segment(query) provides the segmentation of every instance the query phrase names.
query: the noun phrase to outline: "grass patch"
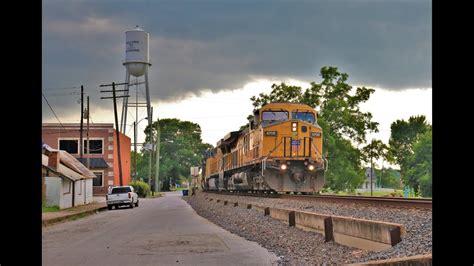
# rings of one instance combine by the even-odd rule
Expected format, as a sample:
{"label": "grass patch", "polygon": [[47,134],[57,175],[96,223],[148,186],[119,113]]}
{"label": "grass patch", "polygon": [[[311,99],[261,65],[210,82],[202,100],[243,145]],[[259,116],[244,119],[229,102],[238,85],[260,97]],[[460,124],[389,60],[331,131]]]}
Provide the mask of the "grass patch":
{"label": "grass patch", "polygon": [[56,212],[60,211],[60,210],[59,206],[44,206],[43,204],[42,208],[42,212]]}
{"label": "grass patch", "polygon": [[[404,191],[402,190],[396,190],[393,192],[373,191],[373,196],[376,197],[404,197]],[[354,192],[352,193],[340,191],[341,192],[333,193],[329,192],[327,193],[323,193],[321,194],[334,195],[338,195],[357,196],[371,196],[371,192],[370,191],[364,192]],[[407,196],[409,197],[407,198],[424,198],[422,197],[417,197],[412,194],[411,194]]]}
{"label": "grass patch", "polygon": [[85,213],[79,213],[79,214],[72,216],[74,217],[69,218],[69,220],[74,221],[76,220],[84,217],[88,215]]}
{"label": "grass patch", "polygon": [[158,192],[154,192],[154,194],[153,196],[151,192],[149,193],[148,194],[146,198],[155,198],[162,197],[163,195],[162,193]]}
{"label": "grass patch", "polygon": [[[394,196],[399,197],[403,197],[403,192],[401,191],[390,192],[374,191],[373,194],[373,196],[386,197],[384,196],[390,197]],[[363,196],[371,196],[371,195],[370,191],[366,192],[361,192],[360,195]],[[356,193],[356,195],[359,195],[359,193]]]}

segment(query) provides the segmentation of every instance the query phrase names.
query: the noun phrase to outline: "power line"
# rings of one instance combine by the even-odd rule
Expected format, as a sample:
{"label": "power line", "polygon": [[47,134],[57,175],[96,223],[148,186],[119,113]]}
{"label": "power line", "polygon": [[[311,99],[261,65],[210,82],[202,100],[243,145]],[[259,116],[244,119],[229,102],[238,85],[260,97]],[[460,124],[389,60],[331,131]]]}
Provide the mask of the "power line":
{"label": "power line", "polygon": [[78,89],[81,87],[66,87],[62,88],[43,88],[43,90],[67,90]]}
{"label": "power line", "polygon": [[68,95],[79,95],[79,92],[50,92],[52,93],[48,93],[45,95],[52,96]]}
{"label": "power line", "polygon": [[48,101],[45,95],[43,94],[45,93],[42,93],[43,97],[51,110],[54,115],[62,127],[65,128],[63,124],[61,122],[51,106]]}
{"label": "power line", "polygon": [[115,87],[117,85],[123,85],[127,84],[128,85],[127,83],[123,83],[115,84],[115,82],[112,82],[112,84],[108,84],[100,85],[100,87],[107,87],[112,86],[112,90],[111,91],[103,90],[99,92],[112,92],[113,97],[101,97],[101,99],[113,99],[114,114],[115,120],[117,144],[118,153],[119,174],[120,186],[124,185],[123,184],[122,172],[121,155],[120,143],[119,134],[119,128],[117,112],[116,101],[117,98],[122,98],[129,97],[128,95],[120,96],[116,96],[116,91],[129,91],[127,90],[116,90]]}

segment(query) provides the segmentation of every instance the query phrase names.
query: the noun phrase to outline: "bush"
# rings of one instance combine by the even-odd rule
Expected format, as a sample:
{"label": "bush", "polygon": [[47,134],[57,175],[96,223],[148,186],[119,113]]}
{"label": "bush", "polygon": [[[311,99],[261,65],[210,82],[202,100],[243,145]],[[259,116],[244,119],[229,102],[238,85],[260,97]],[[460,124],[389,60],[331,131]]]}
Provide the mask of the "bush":
{"label": "bush", "polygon": [[129,185],[133,187],[135,191],[138,195],[139,197],[143,197],[144,198],[148,195],[150,191],[150,187],[147,183],[140,181],[134,181],[129,183]]}

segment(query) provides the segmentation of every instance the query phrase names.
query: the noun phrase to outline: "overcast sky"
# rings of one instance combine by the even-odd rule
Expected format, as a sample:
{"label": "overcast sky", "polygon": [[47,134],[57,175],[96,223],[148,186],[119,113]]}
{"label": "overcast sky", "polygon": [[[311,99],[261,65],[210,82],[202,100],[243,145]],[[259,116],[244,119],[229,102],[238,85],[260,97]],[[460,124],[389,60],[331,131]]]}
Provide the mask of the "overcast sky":
{"label": "overcast sky", "polygon": [[[217,116],[234,115],[231,130],[237,129],[252,108],[248,97],[268,90],[272,82],[291,80],[299,84],[320,80],[319,71],[322,66],[335,66],[350,76],[350,83],[378,88],[377,104],[371,104],[374,117],[382,117],[387,103],[393,102],[392,95],[417,102],[414,111],[431,117],[431,50],[432,10],[431,1],[373,1],[369,0],[333,1],[235,1],[190,1],[72,1],[44,0],[43,5],[43,91],[49,102],[62,122],[79,121],[78,89],[68,89],[83,84],[91,100],[92,120],[113,122],[112,104],[110,100],[100,100],[99,85],[112,82],[124,82],[125,70],[122,65],[125,55],[125,31],[138,25],[150,34],[150,56],[153,64],[149,73],[151,94],[156,113],[155,117],[184,117],[180,114],[166,113],[165,109],[181,107],[179,113],[192,113],[196,116],[205,117],[208,124],[221,123],[222,118]],[[221,131],[208,132],[202,123],[204,139],[213,144],[220,138]],[[43,120],[50,122],[57,121],[43,100]],[[191,99],[199,99],[208,106],[200,109],[198,104],[182,105]],[[216,107],[223,103],[234,110],[226,112]],[[400,119],[411,107],[401,104]]]}

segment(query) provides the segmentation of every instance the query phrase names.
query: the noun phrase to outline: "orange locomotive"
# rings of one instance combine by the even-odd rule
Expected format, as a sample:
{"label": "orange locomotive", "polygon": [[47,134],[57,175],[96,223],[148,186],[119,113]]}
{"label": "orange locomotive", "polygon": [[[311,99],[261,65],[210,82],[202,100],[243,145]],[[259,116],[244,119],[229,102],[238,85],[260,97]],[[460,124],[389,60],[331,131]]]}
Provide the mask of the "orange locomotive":
{"label": "orange locomotive", "polygon": [[299,103],[269,103],[254,112],[254,119],[250,122],[249,127],[243,130],[231,132],[218,142],[216,148],[207,151],[203,163],[204,188],[211,190],[244,191],[259,191],[300,192],[307,193],[319,191],[324,186],[324,174],[327,167],[327,161],[322,155],[322,129],[317,123],[317,112],[308,105]]}

